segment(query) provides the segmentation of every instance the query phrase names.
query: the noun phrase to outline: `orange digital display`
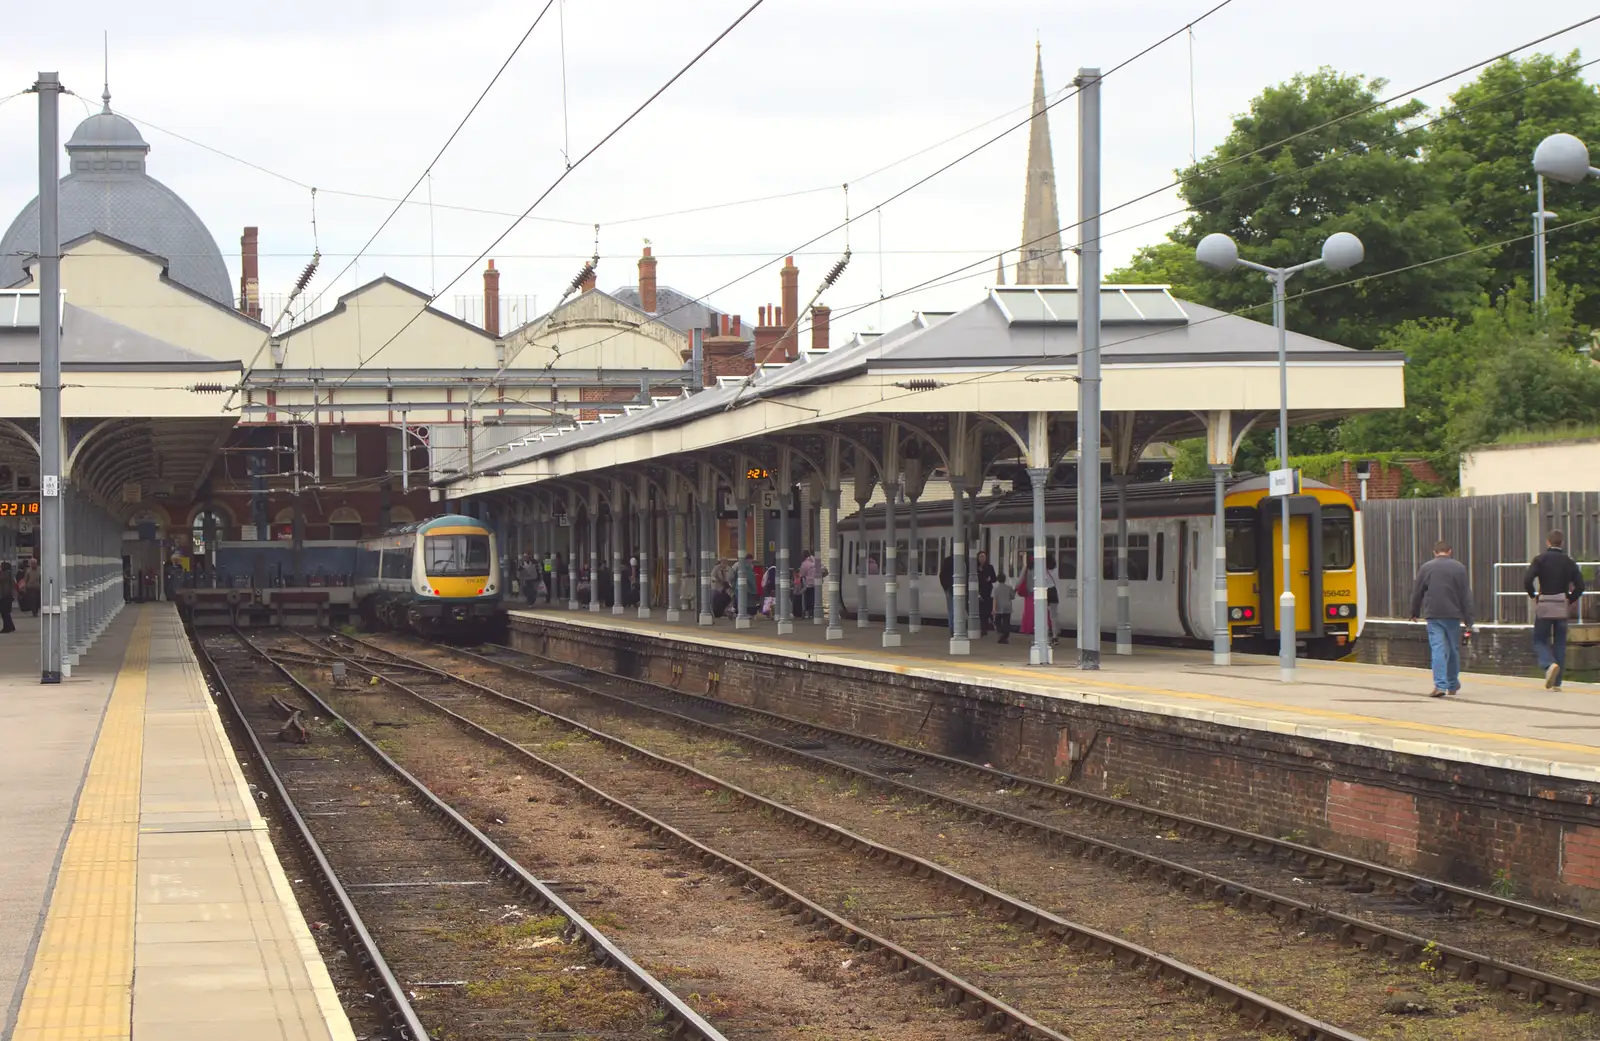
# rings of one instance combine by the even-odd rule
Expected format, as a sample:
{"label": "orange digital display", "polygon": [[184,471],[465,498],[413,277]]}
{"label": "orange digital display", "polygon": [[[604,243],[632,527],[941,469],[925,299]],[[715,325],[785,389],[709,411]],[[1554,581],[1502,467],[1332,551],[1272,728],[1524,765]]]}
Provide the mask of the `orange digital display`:
{"label": "orange digital display", "polygon": [[0,501],[0,517],[36,516],[39,512],[39,503],[35,501],[24,502],[12,501]]}

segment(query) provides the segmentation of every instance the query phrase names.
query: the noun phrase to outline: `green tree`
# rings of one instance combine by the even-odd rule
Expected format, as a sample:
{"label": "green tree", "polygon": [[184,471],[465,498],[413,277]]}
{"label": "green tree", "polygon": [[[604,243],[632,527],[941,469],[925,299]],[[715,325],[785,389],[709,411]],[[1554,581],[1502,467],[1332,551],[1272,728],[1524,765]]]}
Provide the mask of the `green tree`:
{"label": "green tree", "polygon": [[1208,305],[1209,284],[1206,280],[1206,271],[1195,258],[1193,246],[1168,240],[1141,247],[1126,265],[1105,275],[1102,281],[1109,284],[1169,284],[1174,296],[1182,300]]}
{"label": "green tree", "polygon": [[[1568,132],[1600,149],[1600,91],[1582,79],[1580,56],[1576,50],[1563,58],[1546,55],[1498,61],[1452,95],[1428,141],[1427,164],[1442,182],[1456,212],[1480,245],[1529,234],[1537,196],[1531,158],[1538,143],[1551,133]],[[1592,284],[1593,272],[1600,269],[1600,227],[1581,225],[1548,235],[1550,276],[1580,287]],[[1526,237],[1489,254],[1482,288],[1492,299],[1506,294],[1518,279],[1532,278],[1532,242]],[[1549,223],[1554,227],[1600,215],[1600,181],[1590,179],[1579,185],[1546,184],[1546,207],[1559,215]],[[1578,304],[1576,318],[1585,324],[1600,325],[1600,294],[1592,294]]]}
{"label": "green tree", "polygon": [[1483,302],[1464,320],[1437,318],[1407,322],[1387,335],[1380,346],[1406,354],[1406,408],[1352,417],[1341,425],[1342,448],[1359,453],[1396,450],[1429,454],[1452,453],[1511,431],[1600,419],[1600,372],[1573,349],[1586,333],[1573,317],[1578,295],[1555,283],[1543,308],[1531,307],[1523,283],[1491,304]]}
{"label": "green tree", "polygon": [[[1427,131],[1412,128],[1424,108],[1420,101],[1374,109],[1385,83],[1323,69],[1265,90],[1236,121],[1227,139],[1199,164],[1183,171],[1181,194],[1193,214],[1171,239],[1192,249],[1207,233],[1224,232],[1235,238],[1244,256],[1261,263],[1290,266],[1319,256],[1322,242],[1336,230],[1356,233],[1366,246],[1366,262],[1353,273],[1307,270],[1291,283],[1291,295],[1322,289],[1289,302],[1288,322],[1296,330],[1349,346],[1370,347],[1401,322],[1461,312],[1470,307],[1484,281],[1485,259],[1474,254],[1326,289],[1362,275],[1375,275],[1464,252],[1473,245],[1440,180],[1420,158]],[[1196,270],[1193,287],[1205,303],[1230,310],[1270,304],[1270,290],[1258,274]],[[1270,306],[1259,306],[1248,314],[1270,321]]]}

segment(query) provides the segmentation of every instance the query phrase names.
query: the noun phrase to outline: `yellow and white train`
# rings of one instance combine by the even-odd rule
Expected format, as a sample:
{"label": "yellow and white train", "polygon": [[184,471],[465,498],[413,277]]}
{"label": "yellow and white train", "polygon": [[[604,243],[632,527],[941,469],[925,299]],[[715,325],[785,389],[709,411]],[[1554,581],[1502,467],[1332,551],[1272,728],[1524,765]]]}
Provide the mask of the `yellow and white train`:
{"label": "yellow and white train", "polygon": [[[1211,481],[1129,485],[1127,493],[1130,622],[1136,637],[1209,644],[1213,628],[1215,500]],[[1336,658],[1349,654],[1365,623],[1366,603],[1361,530],[1355,501],[1344,491],[1308,480],[1290,501],[1291,583],[1296,599],[1295,638],[1307,657]],[[1236,648],[1264,651],[1279,644],[1277,599],[1282,580],[1281,499],[1269,496],[1264,476],[1233,481],[1225,490],[1225,538],[1229,629]],[[909,506],[896,507],[897,572],[906,577],[911,552],[920,553],[919,605],[923,619],[943,621],[947,602],[937,576],[952,543],[949,502],[918,504],[918,547],[908,546]],[[977,549],[1014,580],[1025,571],[1032,580],[1032,492],[1019,492],[977,502]],[[1051,488],[1046,491],[1046,553],[1055,558],[1060,601],[1055,607],[1058,629],[1074,630],[1077,622],[1076,490]],[[883,507],[866,510],[864,539],[858,536],[855,518],[840,520],[847,574],[840,585],[848,610],[856,610],[859,572],[865,568],[868,612],[880,615],[883,609]],[[1101,619],[1110,631],[1117,617],[1115,490],[1108,488],[1103,503]],[[900,578],[899,611],[907,611],[906,578]]]}
{"label": "yellow and white train", "polygon": [[479,635],[498,623],[504,590],[495,532],[480,521],[466,516],[448,515],[392,529],[382,535],[358,541],[355,595],[362,620],[370,626],[415,632],[424,635]]}

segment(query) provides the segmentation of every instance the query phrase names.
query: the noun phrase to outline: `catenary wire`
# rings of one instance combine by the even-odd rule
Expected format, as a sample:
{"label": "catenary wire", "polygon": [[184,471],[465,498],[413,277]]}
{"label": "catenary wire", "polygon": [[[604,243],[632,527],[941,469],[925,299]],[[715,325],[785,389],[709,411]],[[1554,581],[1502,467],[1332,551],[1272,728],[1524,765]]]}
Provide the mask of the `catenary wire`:
{"label": "catenary wire", "polygon": [[[700,51],[581,156],[562,171],[510,226],[504,230],[469,264],[446,285],[452,286],[469,273],[502,241],[513,232],[523,218],[535,208],[592,156],[609,142],[750,16],[766,0],[755,0]],[[402,335],[439,297],[435,294],[394,333],[334,388],[342,387],[350,378]]]}

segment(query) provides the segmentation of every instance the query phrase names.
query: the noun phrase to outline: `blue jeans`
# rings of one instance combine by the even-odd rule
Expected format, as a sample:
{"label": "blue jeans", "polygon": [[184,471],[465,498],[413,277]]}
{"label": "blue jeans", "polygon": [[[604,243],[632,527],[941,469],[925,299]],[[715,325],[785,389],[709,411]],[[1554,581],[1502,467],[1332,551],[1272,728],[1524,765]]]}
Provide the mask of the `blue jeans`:
{"label": "blue jeans", "polygon": [[1559,664],[1565,672],[1565,656],[1569,622],[1565,619],[1535,619],[1534,623],[1533,634],[1534,652],[1541,671],[1547,670],[1551,663]]}
{"label": "blue jeans", "polygon": [[1426,620],[1431,656],[1434,689],[1452,693],[1459,690],[1460,652],[1460,619],[1431,619]]}

